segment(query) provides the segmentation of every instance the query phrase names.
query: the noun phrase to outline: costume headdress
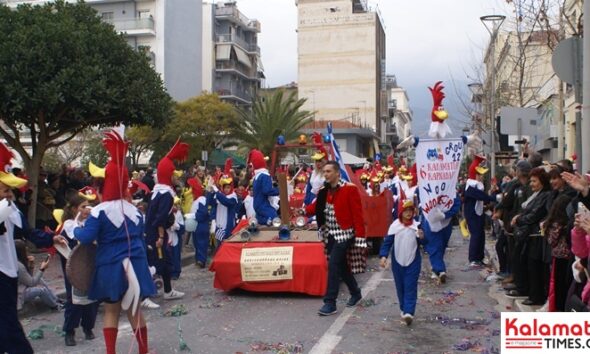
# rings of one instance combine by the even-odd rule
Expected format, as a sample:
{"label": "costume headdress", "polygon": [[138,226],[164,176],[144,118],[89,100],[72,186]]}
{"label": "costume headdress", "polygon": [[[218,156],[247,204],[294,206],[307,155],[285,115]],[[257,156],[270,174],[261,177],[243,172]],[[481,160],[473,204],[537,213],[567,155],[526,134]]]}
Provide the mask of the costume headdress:
{"label": "costume headdress", "polygon": [[14,156],[12,152],[2,143],[0,143],[0,182],[11,188],[20,188],[27,184],[27,180],[22,178],[16,177],[13,173],[9,172],[11,167],[11,161]]}
{"label": "costume headdress", "polygon": [[125,157],[128,150],[129,142],[124,140],[115,130],[108,132],[106,132],[102,142],[110,157],[109,161],[105,167],[105,179],[102,192],[102,202],[122,199],[125,197],[128,186],[129,177],[128,176],[128,170],[125,164]]}
{"label": "costume headdress", "polygon": [[444,138],[446,135],[452,133],[449,127],[446,123],[446,119],[448,118],[448,114],[445,110],[443,106],[442,102],[445,97],[445,95],[443,91],[444,87],[441,81],[438,81],[433,88],[429,87],[431,93],[433,98],[433,107],[431,113],[431,122],[429,131],[428,135],[433,138]]}
{"label": "costume headdress", "polygon": [[485,157],[478,155],[474,155],[473,161],[472,162],[469,167],[468,174],[468,178],[471,179],[475,179],[477,174],[483,175],[483,174],[487,173],[488,169],[486,167],[482,166],[482,162],[486,161]]}
{"label": "costume headdress", "polygon": [[263,168],[266,168],[266,160],[262,152],[256,149],[254,149],[250,151],[248,158],[248,164],[252,166],[255,170]]}
{"label": "costume headdress", "polygon": [[187,180],[187,184],[191,187],[191,191],[193,196],[193,200],[196,200],[203,195],[204,190],[200,182],[197,178],[191,178]]}
{"label": "costume headdress", "polygon": [[311,157],[312,160],[316,161],[320,161],[323,159],[327,159],[328,154],[326,150],[323,145],[323,140],[321,134],[317,132],[313,132],[312,139],[314,143],[316,150],[312,156]]}
{"label": "costume headdress", "polygon": [[178,139],[167,155],[162,158],[158,164],[157,169],[157,175],[158,183],[167,185],[172,187],[172,177],[175,172],[175,168],[174,161],[180,162],[184,162],[188,157],[189,145],[185,143],[180,142],[180,139]]}

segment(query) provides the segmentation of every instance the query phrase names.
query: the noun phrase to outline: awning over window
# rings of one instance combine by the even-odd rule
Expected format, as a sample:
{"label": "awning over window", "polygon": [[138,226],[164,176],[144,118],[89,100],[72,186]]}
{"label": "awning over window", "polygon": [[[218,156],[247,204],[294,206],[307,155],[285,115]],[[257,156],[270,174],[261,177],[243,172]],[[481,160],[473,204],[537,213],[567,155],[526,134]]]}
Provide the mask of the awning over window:
{"label": "awning over window", "polygon": [[218,44],[216,47],[216,60],[229,60],[230,58],[231,45],[229,44]]}
{"label": "awning over window", "polygon": [[253,67],[252,66],[251,60],[246,52],[240,48],[236,46],[233,47],[236,53],[238,61],[243,64],[249,68]]}

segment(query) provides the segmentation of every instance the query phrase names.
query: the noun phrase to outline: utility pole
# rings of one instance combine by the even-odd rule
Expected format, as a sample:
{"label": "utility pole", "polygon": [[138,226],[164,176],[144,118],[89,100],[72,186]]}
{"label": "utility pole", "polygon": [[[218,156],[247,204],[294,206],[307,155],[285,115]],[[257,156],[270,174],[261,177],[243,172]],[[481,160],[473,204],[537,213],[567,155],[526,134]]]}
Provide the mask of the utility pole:
{"label": "utility pole", "polygon": [[490,172],[493,179],[496,175],[496,151],[495,134],[496,126],[495,122],[496,114],[495,102],[496,88],[496,84],[495,49],[496,41],[499,29],[506,17],[502,15],[489,15],[480,17],[480,19],[491,36],[490,48],[491,62],[491,87],[489,88],[490,100],[490,136],[491,158],[491,167]]}

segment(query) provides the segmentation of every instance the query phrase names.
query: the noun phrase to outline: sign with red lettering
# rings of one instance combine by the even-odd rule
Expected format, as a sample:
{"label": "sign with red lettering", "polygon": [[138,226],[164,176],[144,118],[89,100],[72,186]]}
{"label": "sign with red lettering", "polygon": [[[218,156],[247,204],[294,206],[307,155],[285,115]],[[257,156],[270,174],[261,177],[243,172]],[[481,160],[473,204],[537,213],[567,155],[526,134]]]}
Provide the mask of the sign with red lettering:
{"label": "sign with red lettering", "polygon": [[424,215],[428,221],[432,231],[438,231],[448,224],[447,220],[438,218],[434,215],[441,213],[432,213],[433,210],[437,209],[443,212],[449,211],[453,205],[454,200],[456,196],[456,188],[463,152],[463,143],[461,139],[441,139],[437,140],[421,139],[416,149],[416,158],[420,204]]}

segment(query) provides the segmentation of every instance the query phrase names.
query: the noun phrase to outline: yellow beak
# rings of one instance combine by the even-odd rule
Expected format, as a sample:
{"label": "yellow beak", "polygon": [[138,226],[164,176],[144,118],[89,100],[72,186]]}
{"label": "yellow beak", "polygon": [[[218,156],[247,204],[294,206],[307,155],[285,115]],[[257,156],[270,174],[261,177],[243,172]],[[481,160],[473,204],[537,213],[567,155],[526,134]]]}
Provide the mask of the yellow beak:
{"label": "yellow beak", "polygon": [[435,116],[439,119],[444,120],[448,118],[448,113],[444,110],[434,111]]}
{"label": "yellow beak", "polygon": [[488,172],[488,168],[483,167],[479,166],[475,168],[476,172],[481,175],[486,174]]}

